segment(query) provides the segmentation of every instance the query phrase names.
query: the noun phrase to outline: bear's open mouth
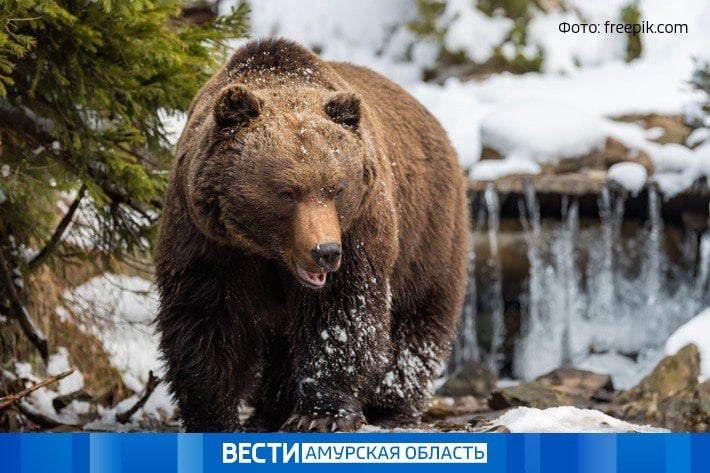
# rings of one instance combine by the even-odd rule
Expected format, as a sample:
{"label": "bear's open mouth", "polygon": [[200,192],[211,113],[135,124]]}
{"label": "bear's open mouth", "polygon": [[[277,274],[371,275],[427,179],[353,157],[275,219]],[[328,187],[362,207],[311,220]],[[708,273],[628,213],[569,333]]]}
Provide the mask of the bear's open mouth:
{"label": "bear's open mouth", "polygon": [[325,284],[327,275],[325,272],[321,273],[314,273],[304,270],[301,266],[297,264],[296,267],[296,272],[300,280],[309,286],[314,287],[321,287]]}

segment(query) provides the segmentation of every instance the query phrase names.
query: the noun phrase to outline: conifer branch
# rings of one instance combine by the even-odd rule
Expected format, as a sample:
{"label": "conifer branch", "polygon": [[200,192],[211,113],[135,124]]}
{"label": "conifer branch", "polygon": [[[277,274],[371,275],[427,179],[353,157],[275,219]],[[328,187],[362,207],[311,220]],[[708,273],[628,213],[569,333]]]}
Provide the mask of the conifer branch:
{"label": "conifer branch", "polygon": [[46,261],[56,248],[73,219],[73,218],[86,191],[86,185],[82,185],[77,196],[61,220],[50,238],[40,252],[31,259],[28,263],[28,268],[30,272],[34,272],[38,268]]}

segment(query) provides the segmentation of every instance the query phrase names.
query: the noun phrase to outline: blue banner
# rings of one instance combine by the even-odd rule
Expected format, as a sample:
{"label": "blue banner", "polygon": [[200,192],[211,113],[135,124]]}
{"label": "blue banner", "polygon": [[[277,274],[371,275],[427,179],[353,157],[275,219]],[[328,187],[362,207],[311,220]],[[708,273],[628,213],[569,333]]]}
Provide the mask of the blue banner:
{"label": "blue banner", "polygon": [[420,433],[328,434],[107,434],[101,433],[47,434],[0,434],[0,473],[55,473],[74,472],[107,473],[173,472],[184,473],[292,471],[315,472],[349,472],[406,471],[410,473],[418,471],[504,472],[624,473],[629,472],[658,473],[710,473],[710,434],[440,434]]}

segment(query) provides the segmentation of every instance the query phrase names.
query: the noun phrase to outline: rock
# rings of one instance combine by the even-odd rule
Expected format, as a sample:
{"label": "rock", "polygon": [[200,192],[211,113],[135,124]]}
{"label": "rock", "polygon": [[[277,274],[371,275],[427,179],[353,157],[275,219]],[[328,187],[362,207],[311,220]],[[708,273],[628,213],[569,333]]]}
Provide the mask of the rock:
{"label": "rock", "polygon": [[643,165],[646,169],[649,176],[655,172],[655,166],[652,160],[644,151],[630,150],[622,143],[612,137],[607,138],[607,139],[603,154],[603,165],[607,169],[613,165],[622,162],[634,162]]}
{"label": "rock", "polygon": [[691,131],[686,124],[682,116],[678,115],[667,115],[651,114],[645,115],[635,114],[633,115],[626,115],[614,118],[615,120],[627,122],[633,122],[639,124],[649,130],[657,129],[659,132],[653,141],[663,144],[671,143],[684,144]]}
{"label": "rock", "polygon": [[481,160],[499,160],[503,159],[503,157],[499,152],[494,149],[487,146],[483,146],[482,148],[481,155]]}
{"label": "rock", "polygon": [[602,168],[604,156],[602,150],[594,150],[589,153],[578,157],[574,159],[565,159],[555,163],[545,163],[541,164],[543,173],[552,174],[559,174],[580,172],[584,169],[589,169]]}
{"label": "rock", "polygon": [[485,364],[474,361],[469,361],[456,371],[449,378],[438,391],[437,394],[444,396],[473,396],[484,399],[488,397],[495,386],[497,379],[495,375],[491,372]]}
{"label": "rock", "polygon": [[672,356],[665,357],[648,376],[641,380],[639,384],[620,394],[607,411],[611,415],[632,421],[651,423],[655,425],[663,425],[665,417],[663,411],[665,401],[671,402],[671,398],[677,397],[681,399],[684,393],[692,392],[697,386],[697,381],[700,371],[700,357],[696,345],[689,344]]}
{"label": "rock", "polygon": [[614,391],[613,383],[610,375],[604,374],[600,374],[570,367],[563,367],[554,370],[538,378],[537,381],[550,388],[567,394],[571,396],[586,399],[609,398],[610,394]]}
{"label": "rock", "polygon": [[422,419],[425,422],[432,422],[436,420],[441,420],[454,417],[459,417],[476,413],[488,410],[486,402],[469,395],[452,399],[453,398],[443,398],[436,395],[430,402],[430,406],[427,411],[423,414]]}
{"label": "rock", "polygon": [[660,399],[665,399],[688,388],[696,385],[700,370],[700,356],[696,345],[690,344],[680,350],[674,355],[665,357],[654,369],[651,374],[647,376],[636,386],[619,395],[618,402],[630,401],[645,397],[649,392]]}
{"label": "rock", "polygon": [[554,407],[569,405],[574,405],[573,399],[566,393],[551,388],[541,381],[533,381],[495,391],[491,395],[488,402],[490,408],[495,410],[522,406],[543,409]]}
{"label": "rock", "polygon": [[497,107],[484,117],[480,125],[480,138],[482,147],[490,148],[508,159],[514,158],[537,162],[545,173],[561,173],[578,171],[586,167],[596,167],[602,160],[602,151],[606,136],[599,120],[584,110],[547,100],[526,99],[501,107]]}
{"label": "rock", "polygon": [[[557,174],[546,173],[534,175],[510,175],[499,178],[494,181],[495,190],[502,194],[517,194],[524,195],[527,187],[531,185],[540,194],[554,194],[574,196],[580,196],[590,194],[600,194],[605,186],[607,179],[607,174],[605,170],[595,169],[588,169],[581,172],[576,172]],[[469,180],[469,192],[485,192],[489,183],[485,181]]]}
{"label": "rock", "polygon": [[475,417],[469,420],[467,429],[469,432],[488,433],[510,433],[510,431],[507,427],[500,425],[495,424],[489,419],[482,417]]}
{"label": "rock", "polygon": [[670,398],[663,402],[661,408],[663,421],[662,422],[663,426],[675,432],[685,431],[690,432],[701,432],[706,433],[710,432],[710,380],[701,384],[694,388],[687,389]]}

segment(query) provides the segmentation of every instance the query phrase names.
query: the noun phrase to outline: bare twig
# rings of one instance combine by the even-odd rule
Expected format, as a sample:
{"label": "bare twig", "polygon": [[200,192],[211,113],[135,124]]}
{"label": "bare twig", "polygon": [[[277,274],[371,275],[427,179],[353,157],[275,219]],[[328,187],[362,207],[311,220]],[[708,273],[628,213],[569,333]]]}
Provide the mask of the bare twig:
{"label": "bare twig", "polygon": [[49,240],[41,251],[28,262],[29,271],[32,272],[42,265],[55,249],[72,220],[86,191],[86,185],[82,185],[75,200],[72,203],[67,212],[63,217]]}
{"label": "bare twig", "polygon": [[4,397],[0,397],[0,410],[6,408],[24,397],[41,388],[58,381],[72,374],[75,370],[73,368],[58,375],[50,377],[25,389],[13,394]]}
{"label": "bare twig", "polygon": [[0,249],[0,286],[3,287],[5,295],[10,303],[8,315],[17,320],[22,330],[31,343],[36,347],[46,362],[48,358],[48,346],[47,341],[43,334],[36,328],[29,315],[29,314],[22,301],[15,285],[10,267],[1,248]]}
{"label": "bare twig", "polygon": [[139,409],[143,407],[157,386],[162,381],[160,377],[155,376],[151,370],[149,376],[144,393],[138,401],[127,411],[116,415],[116,420],[122,424],[127,423],[130,419]]}

